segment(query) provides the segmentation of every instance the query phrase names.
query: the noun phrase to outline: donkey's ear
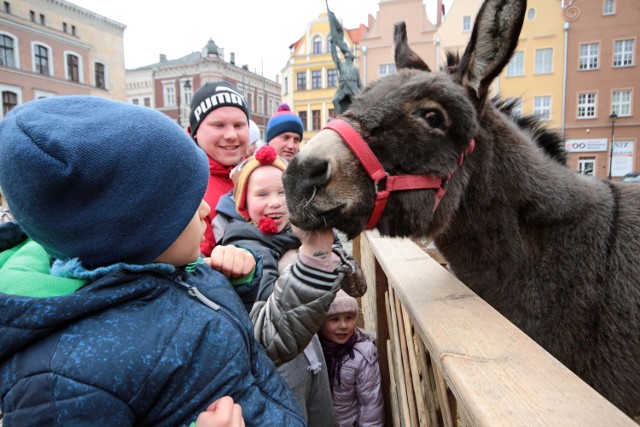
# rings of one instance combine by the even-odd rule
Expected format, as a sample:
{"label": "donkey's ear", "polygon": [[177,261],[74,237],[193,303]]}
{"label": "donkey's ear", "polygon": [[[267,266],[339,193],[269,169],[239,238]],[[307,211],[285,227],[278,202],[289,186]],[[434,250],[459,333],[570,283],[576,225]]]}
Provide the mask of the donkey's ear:
{"label": "donkey's ear", "polygon": [[394,44],[395,42],[394,55],[396,69],[408,68],[412,68],[430,72],[430,69],[426,63],[410,48],[407,42],[406,25],[404,21],[394,24]]}
{"label": "donkey's ear", "polygon": [[475,90],[482,105],[486,98],[490,84],[508,63],[518,43],[519,36],[523,23],[526,7],[526,0],[485,0],[477,16],[471,37],[458,68],[459,77],[462,84]]}

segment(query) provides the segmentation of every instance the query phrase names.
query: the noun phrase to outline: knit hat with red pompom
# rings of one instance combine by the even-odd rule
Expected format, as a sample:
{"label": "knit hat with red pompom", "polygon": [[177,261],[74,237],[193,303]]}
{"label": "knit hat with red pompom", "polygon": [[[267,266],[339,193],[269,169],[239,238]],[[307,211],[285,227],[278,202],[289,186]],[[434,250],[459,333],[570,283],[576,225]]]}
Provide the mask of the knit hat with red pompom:
{"label": "knit hat with red pompom", "polygon": [[266,133],[266,139],[267,143],[277,136],[287,132],[292,132],[298,134],[302,140],[303,136],[303,130],[304,130],[302,122],[300,118],[297,114],[292,113],[288,104],[279,104],[277,113],[271,117],[268,123]]}
{"label": "knit hat with red pompom", "polygon": [[[248,158],[233,169],[230,175],[234,183],[233,197],[235,201],[237,213],[249,221],[251,220],[246,207],[246,196],[249,178],[256,169],[262,166],[274,166],[284,172],[287,166],[287,162],[277,155],[276,151],[272,146],[265,145],[256,151],[255,155]],[[273,234],[276,231],[271,231],[272,225],[268,224],[258,225],[264,234]]]}

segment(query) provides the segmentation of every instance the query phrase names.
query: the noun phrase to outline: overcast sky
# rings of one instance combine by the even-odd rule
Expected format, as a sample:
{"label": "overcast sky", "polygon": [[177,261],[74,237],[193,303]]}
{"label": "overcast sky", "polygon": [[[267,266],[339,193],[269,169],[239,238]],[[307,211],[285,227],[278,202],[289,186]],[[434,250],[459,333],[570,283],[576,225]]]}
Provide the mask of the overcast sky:
{"label": "overcast sky", "polygon": [[[160,53],[166,54],[168,59],[175,59],[201,49],[211,37],[219,47],[224,48],[225,60],[229,60],[230,53],[235,53],[236,65],[248,65],[249,69],[274,80],[289,59],[289,46],[305,33],[307,25],[326,10],[325,0],[180,0],[171,3],[154,0],[69,0],[70,2],[128,26],[124,32],[125,68],[130,69],[158,62]],[[379,0],[328,0],[330,8],[348,29],[355,28],[360,24],[367,24],[368,13],[376,17]],[[436,0],[425,0],[427,11],[431,17],[431,9],[435,10]]]}

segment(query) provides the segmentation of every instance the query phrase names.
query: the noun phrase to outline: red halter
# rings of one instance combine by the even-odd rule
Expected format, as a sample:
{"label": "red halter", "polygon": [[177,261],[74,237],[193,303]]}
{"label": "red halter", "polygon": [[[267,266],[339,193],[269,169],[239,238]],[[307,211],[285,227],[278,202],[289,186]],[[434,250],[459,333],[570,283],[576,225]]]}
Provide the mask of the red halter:
{"label": "red halter", "polygon": [[[373,229],[384,211],[390,192],[417,189],[437,189],[435,196],[433,212],[435,212],[446,191],[446,184],[453,174],[453,169],[444,177],[429,175],[388,175],[369,147],[356,131],[346,122],[346,121],[335,119],[326,124],[324,129],[330,129],[337,132],[358,159],[374,183],[376,190],[376,198],[374,208],[365,229]],[[466,151],[469,155],[475,147],[475,142],[472,138]],[[460,167],[465,157],[465,151],[459,157],[457,162]]]}

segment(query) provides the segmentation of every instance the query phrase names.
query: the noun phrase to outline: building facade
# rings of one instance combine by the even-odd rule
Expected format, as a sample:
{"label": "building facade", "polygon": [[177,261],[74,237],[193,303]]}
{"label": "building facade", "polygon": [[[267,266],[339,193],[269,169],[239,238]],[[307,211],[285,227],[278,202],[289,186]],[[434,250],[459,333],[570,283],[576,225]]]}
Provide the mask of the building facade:
{"label": "building facade", "polygon": [[16,105],[38,98],[61,95],[95,95],[122,101],[126,101],[123,33],[127,26],[62,0],[12,0],[3,2],[0,8],[0,89],[3,104],[0,119]]}
{"label": "building facade", "polygon": [[568,165],[574,170],[601,178],[621,179],[628,173],[640,171],[638,138],[640,134],[640,110],[636,110],[635,106],[640,106],[640,72],[638,68],[638,40],[640,33],[640,8],[636,0],[564,0],[564,14],[567,39],[567,60],[565,129],[566,147],[570,154]]}
{"label": "building facade", "polygon": [[238,66],[235,62],[235,53],[230,53],[229,61],[225,61],[224,50],[216,45],[213,40],[209,40],[200,52],[193,52],[180,58],[171,60],[161,53],[157,63],[126,71],[126,86],[128,102],[153,108],[169,116],[185,129],[189,126],[188,118],[192,96],[200,87],[208,82],[224,80],[236,86],[244,95],[251,113],[251,118],[259,127],[264,138],[268,118],[276,111],[281,99],[281,85],[254,72],[250,71],[247,65]]}
{"label": "building facade", "polygon": [[[338,87],[338,74],[337,67],[332,58],[331,49],[330,27],[328,13],[322,13],[308,25],[303,36],[290,46],[290,58],[288,63],[282,71],[282,98],[301,119],[304,126],[304,134],[303,141],[310,140],[330,119],[335,117],[335,109],[333,103],[333,98]],[[344,29],[344,41],[354,54],[356,65],[359,57],[358,40],[367,27],[361,26],[356,29]],[[339,56],[343,54],[337,49]]]}

